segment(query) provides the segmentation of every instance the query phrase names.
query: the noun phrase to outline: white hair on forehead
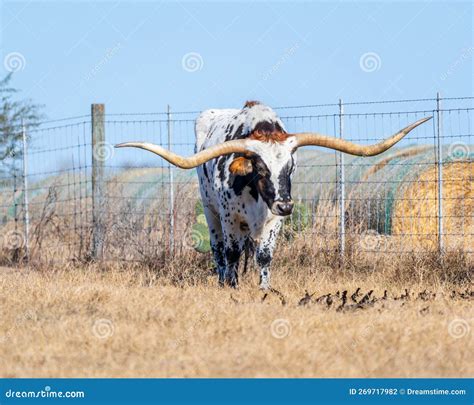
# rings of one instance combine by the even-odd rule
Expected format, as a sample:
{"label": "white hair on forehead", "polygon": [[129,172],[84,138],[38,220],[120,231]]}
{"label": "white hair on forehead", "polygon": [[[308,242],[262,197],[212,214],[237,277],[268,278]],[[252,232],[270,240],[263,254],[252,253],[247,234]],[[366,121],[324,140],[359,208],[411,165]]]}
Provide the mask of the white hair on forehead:
{"label": "white hair on forehead", "polygon": [[282,142],[267,142],[256,140],[250,140],[251,145],[249,149],[261,157],[264,162],[286,163],[291,157],[296,141],[293,137],[289,137],[289,138]]}
{"label": "white hair on forehead", "polygon": [[276,198],[278,198],[280,194],[280,177],[284,169],[290,164],[289,168],[293,169],[285,174],[291,177],[294,171],[294,165],[296,164],[296,160],[292,153],[296,141],[291,137],[283,142],[273,142],[253,141],[252,150],[260,157],[267,167],[270,173],[270,180],[274,187]]}

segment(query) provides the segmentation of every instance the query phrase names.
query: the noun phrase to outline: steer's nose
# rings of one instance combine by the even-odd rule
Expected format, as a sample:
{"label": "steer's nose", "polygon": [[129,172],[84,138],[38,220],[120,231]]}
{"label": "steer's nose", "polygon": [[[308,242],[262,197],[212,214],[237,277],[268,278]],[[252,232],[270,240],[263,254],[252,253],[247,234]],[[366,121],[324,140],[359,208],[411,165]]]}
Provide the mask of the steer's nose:
{"label": "steer's nose", "polygon": [[291,214],[293,209],[294,203],[291,201],[282,201],[278,202],[274,202],[274,213],[281,216],[286,216]]}

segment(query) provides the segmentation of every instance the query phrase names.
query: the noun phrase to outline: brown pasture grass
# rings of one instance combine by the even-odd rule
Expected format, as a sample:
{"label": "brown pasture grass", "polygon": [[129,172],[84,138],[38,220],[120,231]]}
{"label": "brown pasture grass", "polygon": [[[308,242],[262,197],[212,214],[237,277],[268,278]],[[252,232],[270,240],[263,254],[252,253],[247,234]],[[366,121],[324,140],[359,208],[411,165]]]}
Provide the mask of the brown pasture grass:
{"label": "brown pasture grass", "polygon": [[[134,205],[111,211],[105,219],[104,261],[94,263],[87,254],[90,247],[90,227],[76,227],[71,216],[59,213],[54,192],[32,224],[29,268],[24,263],[24,248],[10,249],[14,244],[7,236],[15,224],[7,224],[0,256],[0,275],[0,351],[2,377],[472,377],[474,360],[472,350],[473,294],[471,290],[473,255],[453,250],[442,257],[430,251],[399,253],[407,242],[404,238],[367,232],[363,224],[353,224],[346,236],[346,257],[342,263],[338,255],[337,210],[332,202],[317,205],[314,223],[303,230],[287,227],[282,234],[273,260],[272,283],[276,291],[266,294],[258,290],[258,275],[254,268],[241,278],[239,289],[219,288],[210,255],[197,253],[186,239],[194,220],[195,189],[182,188],[174,213],[176,221],[174,255],[170,254],[167,221],[151,212],[144,214]],[[351,295],[359,288],[360,293],[352,300]],[[342,306],[345,289],[347,301]]]}
{"label": "brown pasture grass", "polygon": [[[56,266],[43,264],[28,268],[0,268],[0,350],[2,377],[473,377],[472,327],[473,323],[471,280],[472,270],[462,253],[449,255],[442,260],[434,256],[394,256],[374,261],[372,256],[351,258],[340,268],[336,255],[315,249],[310,239],[297,234],[290,242],[282,241],[275,257],[272,275],[275,292],[266,295],[258,289],[258,276],[254,268],[242,278],[238,289],[219,288],[209,255],[202,255],[190,250],[172,257],[150,258],[149,263],[97,263]],[[348,291],[346,304],[342,306],[342,293]],[[351,296],[358,288],[360,292],[353,301]]]}

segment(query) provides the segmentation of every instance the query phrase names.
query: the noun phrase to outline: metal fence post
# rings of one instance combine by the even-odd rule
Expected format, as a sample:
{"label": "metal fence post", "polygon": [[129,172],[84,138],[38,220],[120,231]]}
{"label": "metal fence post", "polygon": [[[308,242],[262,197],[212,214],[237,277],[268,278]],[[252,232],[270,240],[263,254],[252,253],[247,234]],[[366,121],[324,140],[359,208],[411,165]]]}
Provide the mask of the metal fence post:
{"label": "metal fence post", "polygon": [[441,255],[444,253],[443,234],[443,185],[442,146],[441,142],[442,130],[442,113],[440,109],[441,105],[441,99],[439,91],[436,98],[436,109],[437,125],[436,129],[437,169],[438,212],[437,224],[438,230],[438,250]]}
{"label": "metal fence post", "polygon": [[91,104],[91,111],[92,149],[92,244],[91,257],[98,260],[102,259],[103,255],[104,227],[104,187],[105,181],[104,177],[105,171],[103,154],[101,150],[105,145],[105,104]]}
{"label": "metal fence post", "polygon": [[[13,165],[12,171],[13,177],[13,204],[14,226],[14,231],[16,235],[18,231],[18,214],[17,193],[18,189],[17,172],[17,167],[16,160],[15,155],[12,163]],[[13,250],[12,261],[17,262],[19,258],[19,249],[17,248]],[[12,147],[12,151],[15,152],[15,146],[13,143]]]}
{"label": "metal fence post", "polygon": [[[172,255],[174,251],[174,183],[174,173],[173,166],[168,162],[169,186],[169,246],[170,254]],[[168,145],[168,149],[171,150],[172,144],[172,129],[171,112],[171,108],[169,104],[167,107],[167,131]]]}
{"label": "metal fence post", "polygon": [[22,131],[23,153],[23,180],[24,214],[25,240],[25,259],[28,264],[29,260],[30,256],[29,251],[29,211],[28,188],[28,171],[27,138],[26,127],[22,119]]}
{"label": "metal fence post", "polygon": [[[342,152],[338,152],[338,166],[339,170],[338,177],[338,187],[339,215],[340,219],[339,224],[339,244],[340,262],[342,267],[344,266],[345,254],[345,192],[344,159],[344,155]],[[344,112],[343,105],[343,100],[339,98],[339,136],[342,140],[344,127],[343,126],[343,116]]]}

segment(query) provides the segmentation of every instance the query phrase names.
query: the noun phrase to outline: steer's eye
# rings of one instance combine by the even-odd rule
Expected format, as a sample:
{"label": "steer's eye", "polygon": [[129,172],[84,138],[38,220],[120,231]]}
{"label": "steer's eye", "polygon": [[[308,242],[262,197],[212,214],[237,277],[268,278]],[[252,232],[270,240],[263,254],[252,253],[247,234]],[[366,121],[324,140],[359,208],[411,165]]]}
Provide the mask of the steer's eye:
{"label": "steer's eye", "polygon": [[257,168],[259,174],[263,176],[267,175],[268,173],[268,171],[266,167],[262,165],[259,165]]}
{"label": "steer's eye", "polygon": [[269,171],[268,168],[264,162],[259,158],[258,158],[253,161],[255,173],[259,175],[260,176],[265,177],[269,175]]}

